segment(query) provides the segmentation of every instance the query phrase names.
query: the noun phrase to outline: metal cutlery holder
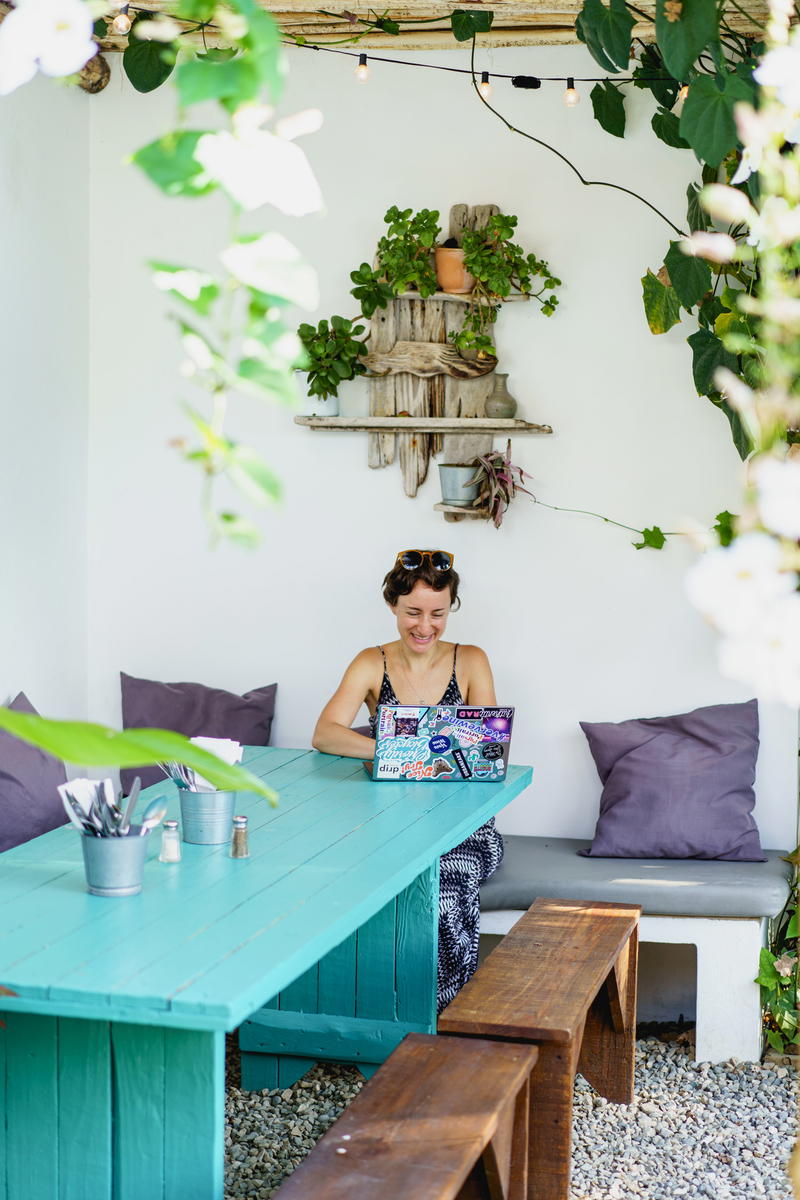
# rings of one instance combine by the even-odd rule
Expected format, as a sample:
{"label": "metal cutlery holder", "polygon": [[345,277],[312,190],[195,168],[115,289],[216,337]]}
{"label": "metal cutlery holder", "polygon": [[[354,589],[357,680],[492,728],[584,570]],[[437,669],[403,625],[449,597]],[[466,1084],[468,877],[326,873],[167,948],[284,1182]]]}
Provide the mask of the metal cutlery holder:
{"label": "metal cutlery holder", "polygon": [[179,792],[180,799],[182,836],[184,842],[198,844],[222,844],[230,841],[232,834],[232,823],[236,793],[227,791],[198,792],[182,788]]}
{"label": "metal cutlery holder", "polygon": [[118,897],[134,895],[141,892],[144,861],[149,842],[149,831],[141,837],[141,826],[132,824],[129,835],[116,837],[94,837],[85,835],[81,837],[87,886],[90,894],[106,897]]}

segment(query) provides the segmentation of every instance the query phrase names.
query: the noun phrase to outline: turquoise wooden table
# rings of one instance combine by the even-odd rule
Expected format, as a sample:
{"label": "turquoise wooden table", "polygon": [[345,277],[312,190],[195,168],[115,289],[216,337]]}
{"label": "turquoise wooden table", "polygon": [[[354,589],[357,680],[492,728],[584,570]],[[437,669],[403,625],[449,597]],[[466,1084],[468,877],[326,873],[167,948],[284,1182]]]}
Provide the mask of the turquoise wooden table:
{"label": "turquoise wooden table", "polygon": [[[435,1031],[437,859],[508,803],[531,781],[531,768],[512,766],[504,784],[372,783],[358,762],[302,750],[250,748],[244,762],[281,793],[277,810],[255,795],[240,794],[236,808],[249,816],[251,858],[232,861],[226,847],[184,846],[181,864],[158,863],[159,836],[151,839],[141,895],[112,901],[86,893],[78,835],[69,825],[0,855],[0,983],[17,994],[0,998],[0,1198],[6,1200],[220,1200],[223,1194],[224,1033],[243,1025],[245,1085],[272,1086],[301,1074],[318,1057],[360,1062],[369,1072],[408,1030]],[[175,788],[165,782],[144,795],[168,794],[177,816]]]}

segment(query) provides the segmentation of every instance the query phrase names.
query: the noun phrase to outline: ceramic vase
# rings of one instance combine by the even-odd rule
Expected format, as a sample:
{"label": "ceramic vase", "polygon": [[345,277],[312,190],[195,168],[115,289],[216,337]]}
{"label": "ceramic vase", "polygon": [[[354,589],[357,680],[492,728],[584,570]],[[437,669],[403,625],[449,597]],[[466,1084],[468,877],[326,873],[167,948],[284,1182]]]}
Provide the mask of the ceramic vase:
{"label": "ceramic vase", "polygon": [[484,410],[487,417],[501,419],[509,419],[515,416],[517,409],[517,400],[509,393],[507,385],[508,375],[504,373],[495,373],[493,390],[485,402]]}

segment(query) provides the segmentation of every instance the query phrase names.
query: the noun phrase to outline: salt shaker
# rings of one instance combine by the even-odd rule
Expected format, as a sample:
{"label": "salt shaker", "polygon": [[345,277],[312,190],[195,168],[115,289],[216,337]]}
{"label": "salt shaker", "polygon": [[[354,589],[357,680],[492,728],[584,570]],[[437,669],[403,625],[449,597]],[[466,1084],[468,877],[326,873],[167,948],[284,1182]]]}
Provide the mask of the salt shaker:
{"label": "salt shaker", "polygon": [[233,818],[233,831],[230,854],[231,858],[245,858],[249,857],[248,837],[248,818],[244,815],[235,815]]}
{"label": "salt shaker", "polygon": [[159,857],[159,862],[172,863],[181,861],[181,846],[178,829],[178,822],[174,820],[168,820],[163,823],[161,845]]}

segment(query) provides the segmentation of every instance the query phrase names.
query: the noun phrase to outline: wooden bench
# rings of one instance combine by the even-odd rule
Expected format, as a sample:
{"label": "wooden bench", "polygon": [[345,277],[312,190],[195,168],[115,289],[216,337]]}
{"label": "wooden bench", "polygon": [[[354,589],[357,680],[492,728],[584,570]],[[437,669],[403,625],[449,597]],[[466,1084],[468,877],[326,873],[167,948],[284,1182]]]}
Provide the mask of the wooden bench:
{"label": "wooden bench", "polygon": [[765,850],[766,862],[734,862],[710,860],[626,859],[580,857],[578,850],[588,845],[587,840],[516,835],[506,835],[504,860],[481,890],[481,934],[507,934],[537,897],[560,897],[640,905],[643,912],[638,934],[641,943],[695,945],[697,966],[696,1003],[696,1059],[718,1063],[734,1057],[744,1061],[757,1061],[761,1056],[763,1036],[759,987],[756,983],[760,947],[766,943],[769,920],[780,913],[789,893],[792,868],[785,860],[786,851]]}
{"label": "wooden bench", "polygon": [[530,1110],[528,1200],[567,1200],[571,1161],[573,1080],[578,1069],[605,1098],[620,1103],[632,1102],[635,1041],[638,906],[538,898],[439,1017],[439,1033],[528,1042],[539,1046],[539,1055],[532,1079]]}
{"label": "wooden bench", "polygon": [[526,1200],[529,1085],[538,1050],[532,1045],[498,1044],[477,1039],[440,1038],[412,1033],[400,1044],[300,1166],[274,1194],[281,1200],[475,1200]]}

